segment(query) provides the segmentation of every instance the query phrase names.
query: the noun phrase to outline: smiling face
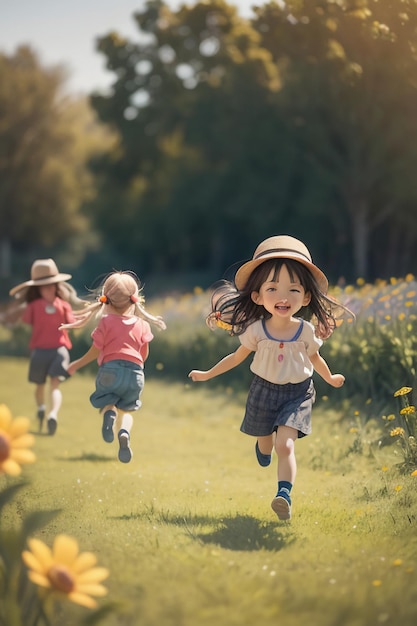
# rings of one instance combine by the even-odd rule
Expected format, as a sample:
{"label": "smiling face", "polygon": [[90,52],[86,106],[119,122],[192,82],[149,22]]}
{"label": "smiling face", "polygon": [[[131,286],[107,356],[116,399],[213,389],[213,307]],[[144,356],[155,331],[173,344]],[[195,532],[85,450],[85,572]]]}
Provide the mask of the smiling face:
{"label": "smiling face", "polygon": [[284,263],[280,269],[278,275],[272,270],[258,291],[253,291],[251,295],[252,299],[256,304],[264,307],[266,311],[276,318],[289,319],[294,315],[303,307],[309,305],[311,298],[310,293],[306,292],[300,281],[298,276],[292,272],[290,273],[286,265]]}

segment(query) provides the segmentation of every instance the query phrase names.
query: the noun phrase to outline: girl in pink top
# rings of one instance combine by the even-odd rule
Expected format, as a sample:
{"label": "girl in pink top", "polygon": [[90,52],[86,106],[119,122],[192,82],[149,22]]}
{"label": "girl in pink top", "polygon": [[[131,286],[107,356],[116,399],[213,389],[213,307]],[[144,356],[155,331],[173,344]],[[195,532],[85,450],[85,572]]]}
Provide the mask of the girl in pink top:
{"label": "girl in pink top", "polygon": [[29,346],[31,351],[28,380],[35,384],[35,397],[40,431],[42,427],[46,409],[45,395],[46,379],[50,378],[50,409],[47,420],[48,434],[52,435],[56,432],[58,415],[62,402],[62,395],[59,384],[68,377],[67,368],[69,361],[69,350],[72,346],[67,332],[60,325],[73,322],[74,318],[71,304],[83,304],[77,297],[75,290],[65,281],[71,278],[70,274],[61,274],[52,258],[35,260],[31,268],[31,280],[22,283],[10,290],[10,295],[16,297],[0,321],[12,324],[21,321],[31,326],[32,331]]}
{"label": "girl in pink top", "polygon": [[146,312],[138,278],[131,272],[114,272],[106,278],[97,301],[75,316],[77,320],[71,324],[64,324],[61,328],[79,328],[85,326],[94,314],[100,319],[92,334],[93,344],[82,357],[70,363],[67,372],[71,375],[92,361],[97,360],[99,367],[96,378],[96,388],[90,397],[91,404],[103,413],[102,434],[104,441],[111,443],[114,439],[114,426],[117,425],[119,448],[118,459],[127,464],[133,456],[130,446],[130,434],[133,422],[131,412],[138,410],[141,405],[140,397],[144,384],[144,364],[149,354],[149,344],[153,337],[148,319],[160,329],[166,329],[165,324],[161,317],[155,317]]}

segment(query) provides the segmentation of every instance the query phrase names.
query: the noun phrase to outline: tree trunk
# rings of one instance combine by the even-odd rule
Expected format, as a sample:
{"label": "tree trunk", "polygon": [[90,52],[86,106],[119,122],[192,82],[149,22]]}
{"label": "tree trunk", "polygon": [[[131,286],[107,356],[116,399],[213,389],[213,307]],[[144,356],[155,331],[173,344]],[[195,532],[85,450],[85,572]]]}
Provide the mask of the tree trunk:
{"label": "tree trunk", "polygon": [[10,278],[11,274],[11,245],[9,239],[1,238],[0,241],[0,278]]}
{"label": "tree trunk", "polygon": [[353,200],[347,208],[351,217],[352,225],[353,252],[354,272],[356,276],[367,280],[368,276],[369,233],[368,212],[367,204],[365,200],[361,200],[356,202]]}

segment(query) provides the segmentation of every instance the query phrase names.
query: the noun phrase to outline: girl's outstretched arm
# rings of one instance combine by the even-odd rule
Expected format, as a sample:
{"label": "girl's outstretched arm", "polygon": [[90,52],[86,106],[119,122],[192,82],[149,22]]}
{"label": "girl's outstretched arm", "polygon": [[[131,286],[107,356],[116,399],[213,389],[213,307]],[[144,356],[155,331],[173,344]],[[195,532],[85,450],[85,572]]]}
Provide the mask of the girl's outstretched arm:
{"label": "girl's outstretched arm", "polygon": [[341,387],[345,381],[345,377],[341,374],[332,374],[329,368],[327,363],[320,354],[318,351],[314,355],[310,356],[310,360],[313,366],[315,371],[329,384],[334,387]]}
{"label": "girl's outstretched arm", "polygon": [[67,370],[70,375],[72,375],[79,369],[83,367],[89,363],[97,359],[100,352],[93,344],[89,349],[83,356],[76,360],[70,363]]}
{"label": "girl's outstretched arm", "polygon": [[192,370],[188,375],[194,382],[201,381],[205,381],[222,374],[234,368],[244,361],[252,351],[242,345],[237,348],[236,351],[226,356],[210,369],[205,371],[197,370]]}

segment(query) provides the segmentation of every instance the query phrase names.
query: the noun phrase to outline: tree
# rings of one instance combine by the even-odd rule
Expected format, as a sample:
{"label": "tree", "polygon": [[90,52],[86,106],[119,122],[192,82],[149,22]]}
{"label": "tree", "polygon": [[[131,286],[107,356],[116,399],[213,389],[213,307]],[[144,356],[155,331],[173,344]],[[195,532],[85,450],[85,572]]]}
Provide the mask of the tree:
{"label": "tree", "polygon": [[0,71],[2,78],[0,85],[0,218],[2,223],[0,266],[3,276],[10,275],[10,250],[29,251],[42,247],[49,249],[87,231],[88,222],[81,210],[83,202],[91,199],[94,192],[93,179],[86,166],[92,155],[110,145],[104,134],[98,139],[98,125],[85,100],[73,100],[60,94],[65,76],[61,68],[46,69],[40,66],[35,54],[28,47],[21,47],[10,57],[0,53]]}
{"label": "tree", "polygon": [[[138,255],[148,270],[147,259],[160,270],[210,269],[215,272],[253,246],[254,237],[263,237],[277,220],[288,186],[286,179],[291,160],[283,149],[287,136],[285,125],[277,114],[273,96],[280,87],[279,73],[268,52],[259,46],[260,37],[247,21],[238,16],[235,8],[220,0],[204,2],[172,12],[161,1],[150,2],[135,16],[142,36],[141,43],[134,44],[121,39],[114,32],[99,40],[98,48],[107,56],[107,67],[116,73],[111,95],[94,95],[92,101],[102,121],[113,124],[121,136],[120,150],[113,155],[106,178],[111,188],[100,199],[97,215],[114,242]],[[264,207],[262,220],[254,216],[259,205]],[[119,208],[116,216],[111,206],[116,200]],[[112,196],[112,203],[103,203],[102,198]],[[277,150],[277,137],[280,137],[281,149]]]}
{"label": "tree", "polygon": [[284,89],[282,95],[289,117],[296,128],[299,145],[305,156],[305,168],[314,172],[308,197],[318,185],[327,191],[327,219],[334,224],[334,241],[338,241],[354,269],[354,274],[369,278],[380,272],[405,272],[413,261],[412,251],[417,237],[417,221],[408,219],[417,201],[417,189],[412,178],[417,164],[417,120],[415,114],[417,103],[417,60],[414,42],[417,25],[417,3],[413,0],[399,3],[388,0],[335,2],[316,0],[288,2],[280,6],[273,3],[257,9],[254,24],[261,34],[263,45],[268,48],[277,64],[285,62]]}

